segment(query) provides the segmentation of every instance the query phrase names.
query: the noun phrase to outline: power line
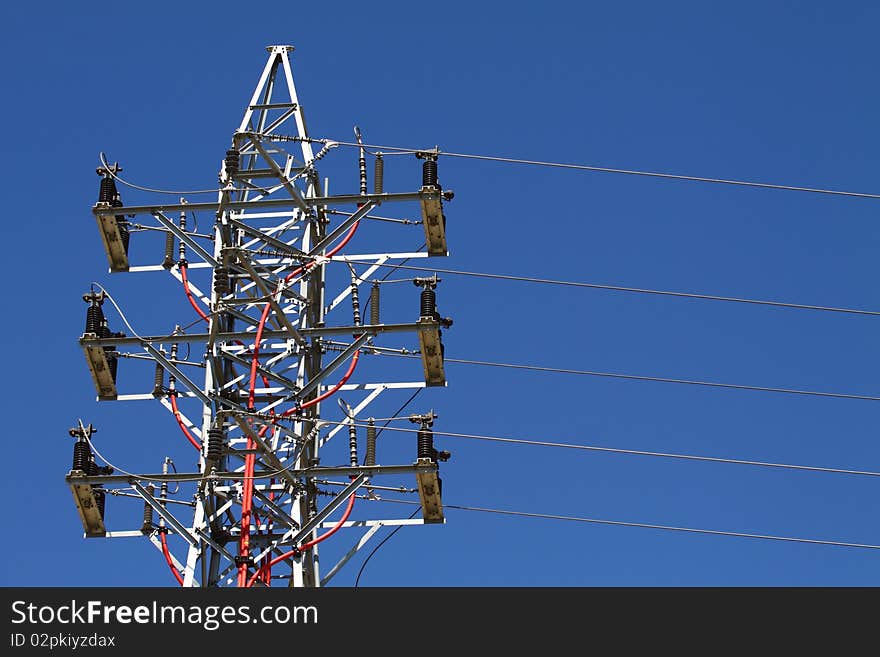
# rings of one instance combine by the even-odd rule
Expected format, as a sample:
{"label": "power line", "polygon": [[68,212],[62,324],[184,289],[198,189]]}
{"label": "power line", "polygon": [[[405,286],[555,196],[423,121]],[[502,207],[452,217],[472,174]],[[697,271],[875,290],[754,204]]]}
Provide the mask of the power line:
{"label": "power line", "polygon": [[110,176],[122,184],[135,189],[142,191],[154,193],[176,195],[189,195],[215,193],[225,191],[219,188],[196,190],[174,190],[160,189],[137,185],[122,178],[115,172],[111,168],[106,159],[105,153],[101,152],[99,157],[105,169]]}
{"label": "power line", "polygon": [[[466,511],[489,513],[522,517],[568,521],[615,526],[621,526],[711,535],[810,544],[865,549],[880,550],[880,545],[845,542],[841,541],[771,535],[693,528],[624,521],[619,521],[552,514],[537,513],[448,504],[444,504],[444,509],[454,509]],[[380,501],[404,504],[420,504],[420,502],[384,498]]]}
{"label": "power line", "polygon": [[670,179],[770,189],[864,198],[880,199],[880,194],[876,194],[776,184],[760,182],[703,177],[675,174],[594,166],[530,160],[514,158],[446,152],[441,152],[442,156],[539,166],[570,169]]}
{"label": "power line", "polygon": [[814,305],[704,294],[642,288],[584,282],[571,281],[502,274],[406,265],[379,264],[340,256],[328,260],[361,264],[368,264],[381,267],[391,267],[426,272],[432,272],[473,277],[551,285],[625,292],[705,300],[761,305],[786,308],[874,316],[880,316],[880,311]]}
{"label": "power line", "polygon": [[[376,545],[363,562],[359,570],[355,580],[354,588],[358,588],[360,578],[363,573],[366,566],[370,560],[380,548],[398,532],[404,525],[399,525],[393,529],[380,543]],[[412,519],[420,510],[420,508],[416,508],[408,519]]]}
{"label": "power line", "polygon": [[[382,151],[396,151],[406,153],[433,151],[442,156],[478,160],[536,166],[629,175],[749,187],[864,198],[880,199],[880,194],[797,186],[751,181],[715,178],[639,170],[614,168],[599,166],[556,162],[476,154],[448,152],[437,149],[415,149],[391,146],[364,144],[324,139],[302,138],[293,138],[298,141],[303,140],[321,143],[331,142],[336,145],[355,147],[361,146]],[[263,135],[267,138],[284,137],[279,135]]]}
{"label": "power line", "polygon": [[[880,397],[845,393],[769,387],[752,385],[726,383],[651,376],[635,375],[611,372],[557,368],[543,366],[495,362],[445,357],[444,362],[469,365],[505,368],[552,373],[579,375],[642,381],[668,383],[731,389],[833,398],[872,401],[880,401]],[[409,358],[421,358],[416,354],[405,354],[395,350],[388,350],[380,353],[391,356]],[[364,351],[368,353],[376,349],[364,347]]]}
{"label": "power line", "polygon": [[[432,429],[432,433],[453,438],[470,439],[499,443],[569,449],[586,451],[676,459],[752,466],[815,472],[876,477],[880,477],[880,472],[780,463],[674,453],[668,453],[590,445],[554,442],[442,431]],[[385,430],[409,433],[417,433],[418,429],[386,426]],[[349,425],[349,422],[334,422],[327,420],[321,420],[329,424]],[[357,427],[367,427],[367,424],[353,423]]]}
{"label": "power line", "polygon": [[601,377],[702,386],[777,393],[872,401],[880,401],[880,397],[842,393],[745,385],[670,378],[623,374],[619,373],[544,367],[531,365],[524,365],[460,359],[444,358],[445,362],[526,370]]}

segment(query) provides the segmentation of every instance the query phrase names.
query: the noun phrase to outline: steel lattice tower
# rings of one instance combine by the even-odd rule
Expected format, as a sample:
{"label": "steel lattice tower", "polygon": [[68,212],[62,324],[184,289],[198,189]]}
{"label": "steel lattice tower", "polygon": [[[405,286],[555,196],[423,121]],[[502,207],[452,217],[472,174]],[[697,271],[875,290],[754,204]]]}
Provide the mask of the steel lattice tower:
{"label": "steel lattice tower", "polygon": [[[268,59],[222,163],[217,201],[124,206],[117,187],[119,166],[102,163],[99,200],[93,209],[112,272],[139,271],[166,273],[176,278],[204,323],[184,332],[179,325],[162,336],[127,335],[109,330],[104,290],[87,293],[87,327],[80,341],[100,400],[160,401],[199,452],[197,472],[171,472],[167,458],[161,472],[128,475],[96,464],[89,424],[70,429],[75,441],[73,466],[68,478],[87,537],[147,537],[162,552],[183,586],[266,585],[277,579],[296,587],[323,586],[382,526],[444,522],[437,462],[449,456],[433,447],[433,412],[409,417],[419,426],[411,461],[396,465],[376,465],[376,428],[363,411],[382,394],[445,384],[441,330],[452,323],[436,311],[436,278],[413,279],[422,288],[419,309],[411,323],[380,323],[378,270],[405,259],[447,255],[443,204],[453,193],[442,190],[437,178],[437,149],[414,152],[422,161],[422,188],[404,193],[384,192],[382,155],[359,149],[360,193],[329,196],[321,186],[316,164],[339,144],[309,137],[290,67],[291,46],[270,46]],[[427,249],[415,252],[342,255],[356,250],[358,228],[381,203],[418,203]],[[411,520],[329,520],[332,514],[350,509],[355,496],[371,498],[381,475],[414,475],[423,515]],[[392,332],[417,335],[425,380],[396,382],[359,380],[356,367],[362,354],[380,353],[379,338]],[[129,242],[145,227],[132,221],[152,218],[165,237],[164,262],[138,266],[129,262]],[[361,532],[352,549],[324,575],[319,570],[317,544],[327,531],[345,527]],[[104,521],[107,497],[143,499],[143,526],[110,531]],[[152,390],[121,395],[115,382],[138,359],[153,363]],[[347,408],[341,422],[327,421],[322,402],[336,408],[336,392],[358,401]],[[352,279],[331,295],[325,291],[328,267],[346,268]],[[212,235],[197,235],[186,222],[193,210],[213,217]],[[167,535],[178,534],[188,546],[185,557],[176,558],[168,548]],[[321,466],[321,455],[328,450],[344,455],[342,467]],[[376,159],[373,192],[367,192],[366,155]],[[174,499],[175,481],[192,487],[192,497]],[[369,288],[370,316],[361,318],[361,289]],[[179,354],[185,344],[195,357],[204,354],[203,363],[189,362]],[[192,376],[193,364],[205,370],[203,382]],[[194,285],[193,278],[210,281],[203,290]],[[336,477],[332,492],[320,487]],[[348,434],[348,446],[334,436]]]}

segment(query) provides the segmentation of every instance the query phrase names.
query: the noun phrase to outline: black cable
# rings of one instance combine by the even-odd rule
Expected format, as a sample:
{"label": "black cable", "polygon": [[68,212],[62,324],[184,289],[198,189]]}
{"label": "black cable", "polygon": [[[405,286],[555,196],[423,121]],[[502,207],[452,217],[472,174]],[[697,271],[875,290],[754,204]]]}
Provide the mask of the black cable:
{"label": "black cable", "polygon": [[[391,532],[378,544],[374,548],[366,558],[362,564],[357,575],[354,588],[358,588],[360,578],[367,564],[375,553],[391,538],[401,529],[403,525],[399,525]],[[408,519],[412,519],[421,510],[420,507],[415,509]]]}

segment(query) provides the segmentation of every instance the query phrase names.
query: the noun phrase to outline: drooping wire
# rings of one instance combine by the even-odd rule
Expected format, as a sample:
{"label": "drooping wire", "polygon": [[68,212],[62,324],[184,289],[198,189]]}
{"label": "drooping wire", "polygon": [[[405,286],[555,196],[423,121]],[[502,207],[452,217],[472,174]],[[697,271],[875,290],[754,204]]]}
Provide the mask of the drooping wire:
{"label": "drooping wire", "polygon": [[[360,579],[366,566],[377,551],[401,529],[404,525],[398,525],[379,543],[377,544],[364,560],[357,574],[355,581],[354,588],[358,588]],[[422,509],[416,508],[408,518],[411,519]]]}
{"label": "drooping wire", "polygon": [[[553,514],[537,513],[460,505],[443,503],[444,509],[453,509],[465,511],[489,513],[521,517],[568,521],[626,527],[642,528],[689,533],[797,543],[865,549],[880,550],[880,545],[808,538],[705,529],[664,525],[625,521],[620,521]],[[416,505],[421,502],[383,498],[381,502],[387,502]]]}
{"label": "drooping wire", "polygon": [[100,151],[99,156],[106,171],[118,182],[129,187],[142,191],[155,193],[175,195],[200,194],[217,193],[224,190],[218,188],[199,190],[172,190],[152,188],[138,185],[130,182],[120,177],[112,171],[104,153]]}
{"label": "drooping wire", "polygon": [[332,260],[338,262],[345,262],[426,272],[433,272],[490,279],[603,290],[714,301],[728,302],[796,309],[830,312],[871,316],[880,316],[880,311],[826,306],[714,295],[622,286],[606,284],[549,279],[533,277],[469,271],[399,264],[395,265],[389,263],[377,264],[370,261],[341,257]]}

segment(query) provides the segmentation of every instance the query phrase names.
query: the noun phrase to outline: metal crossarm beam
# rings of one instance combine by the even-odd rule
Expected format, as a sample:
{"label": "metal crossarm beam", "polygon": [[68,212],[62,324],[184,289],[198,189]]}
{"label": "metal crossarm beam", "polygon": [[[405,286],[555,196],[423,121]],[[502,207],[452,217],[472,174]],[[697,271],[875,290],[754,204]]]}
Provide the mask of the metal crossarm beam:
{"label": "metal crossarm beam", "polygon": [[[68,475],[65,479],[66,483],[99,484],[130,484],[143,481],[162,482],[215,480],[242,480],[242,472],[222,471],[208,475],[199,473],[153,473],[149,474],[91,475],[73,477]],[[299,469],[292,468],[284,471],[298,478],[346,476],[356,476],[362,474],[368,477],[388,475],[416,474],[422,472],[437,472],[437,464],[429,465],[416,464],[416,465],[364,466],[349,466],[329,467],[321,466]],[[279,472],[275,470],[255,471],[253,479],[268,479],[280,476]]]}
{"label": "metal crossarm beam", "polygon": [[[369,334],[417,332],[424,330],[437,329],[440,323],[430,321],[422,321],[415,323],[305,328],[298,330],[304,337]],[[96,347],[151,344],[156,343],[160,344],[173,342],[182,343],[206,343],[210,336],[205,333],[190,333],[172,336],[167,335],[114,338],[83,337],[78,340],[82,347]],[[232,332],[218,332],[215,339],[219,342],[232,342],[236,340],[251,339],[255,336],[253,331],[234,331]],[[265,330],[263,334],[264,339],[286,339],[290,336],[286,330]]]}
{"label": "metal crossarm beam", "polygon": [[[367,202],[380,203],[418,201],[423,197],[420,192],[370,194],[364,195],[352,194],[329,196],[307,197],[303,198],[304,203],[310,208],[323,206],[354,205]],[[216,214],[220,207],[220,203],[204,202],[199,203],[146,205],[142,206],[121,206],[113,208],[114,214],[121,214],[132,215],[178,212],[183,210]],[[222,205],[224,210],[250,210],[255,209],[262,210],[280,208],[288,208],[294,203],[292,199],[264,199],[248,201],[231,201]],[[106,209],[94,208],[93,212],[96,216],[100,214],[107,214]]]}

